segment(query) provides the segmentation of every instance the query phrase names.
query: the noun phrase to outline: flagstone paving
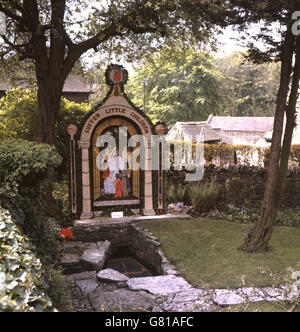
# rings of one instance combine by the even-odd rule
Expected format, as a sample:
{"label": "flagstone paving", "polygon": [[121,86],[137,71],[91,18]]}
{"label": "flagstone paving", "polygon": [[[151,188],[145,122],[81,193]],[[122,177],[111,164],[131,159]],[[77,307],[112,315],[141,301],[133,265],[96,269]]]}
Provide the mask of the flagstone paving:
{"label": "flagstone paving", "polygon": [[[190,312],[214,311],[221,307],[249,302],[290,300],[299,295],[295,292],[291,292],[284,288],[242,288],[235,290],[205,290],[192,287],[184,278],[175,276],[158,276],[139,278],[129,278],[112,269],[108,269],[100,272],[97,277],[96,273],[84,273],[67,276],[73,280],[76,286],[94,311],[104,310],[111,311],[137,310],[161,312],[165,311]],[[98,276],[104,275],[104,278]]]}

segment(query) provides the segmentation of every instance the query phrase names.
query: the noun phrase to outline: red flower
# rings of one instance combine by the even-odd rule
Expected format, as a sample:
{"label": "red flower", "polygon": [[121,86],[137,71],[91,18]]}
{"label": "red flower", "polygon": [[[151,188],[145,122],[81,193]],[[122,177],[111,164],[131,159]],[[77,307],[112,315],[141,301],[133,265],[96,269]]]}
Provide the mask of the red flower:
{"label": "red flower", "polygon": [[73,234],[71,230],[69,229],[63,229],[60,233],[60,234],[65,240],[66,242],[66,239],[71,239],[73,238]]}

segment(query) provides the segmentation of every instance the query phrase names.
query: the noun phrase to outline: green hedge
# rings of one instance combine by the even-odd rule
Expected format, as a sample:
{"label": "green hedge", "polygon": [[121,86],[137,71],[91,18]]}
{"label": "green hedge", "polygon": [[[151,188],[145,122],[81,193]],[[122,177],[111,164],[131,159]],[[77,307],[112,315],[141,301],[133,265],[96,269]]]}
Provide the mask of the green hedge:
{"label": "green hedge", "polygon": [[49,297],[45,294],[48,287],[43,278],[43,269],[40,261],[35,254],[35,249],[27,237],[23,235],[10,216],[9,212],[0,208],[0,311],[3,312],[50,312],[55,311]]}
{"label": "green hedge", "polygon": [[62,160],[60,156],[56,152],[55,148],[45,144],[37,144],[37,143],[19,139],[11,139],[0,142],[0,179],[1,183],[10,183],[14,182],[19,184],[23,184],[30,187],[35,186],[41,182],[46,176],[55,176],[55,168],[59,166]]}
{"label": "green hedge", "polygon": [[[204,155],[207,162],[211,162],[215,160],[220,160],[222,165],[228,162],[234,163],[234,154],[236,153],[238,163],[242,162],[251,166],[253,159],[261,166],[268,167],[268,163],[270,151],[270,147],[260,147],[245,145],[237,145],[215,144],[204,144]],[[291,148],[289,166],[300,167],[300,145],[292,145]]]}

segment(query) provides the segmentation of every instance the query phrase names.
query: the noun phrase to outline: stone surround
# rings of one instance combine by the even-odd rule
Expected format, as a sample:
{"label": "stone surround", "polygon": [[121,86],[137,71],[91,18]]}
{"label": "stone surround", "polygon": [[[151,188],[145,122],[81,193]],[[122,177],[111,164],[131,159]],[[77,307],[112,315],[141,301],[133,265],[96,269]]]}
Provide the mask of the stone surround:
{"label": "stone surround", "polygon": [[61,263],[67,274],[82,272],[89,270],[100,271],[110,256],[119,248],[128,248],[131,253],[139,260],[147,265],[155,275],[180,275],[176,269],[166,257],[161,249],[161,245],[158,239],[147,230],[142,229],[130,220],[111,220],[107,222],[94,221],[90,223],[81,222],[72,228],[73,235],[76,240],[67,242],[63,256],[61,259]]}
{"label": "stone surround", "polygon": [[[158,312],[167,312],[171,311],[184,312],[196,312],[215,311],[225,306],[251,302],[289,300],[298,297],[298,293],[293,292],[286,288],[243,288],[235,290],[226,290],[222,289],[216,290],[195,288],[184,279],[163,253],[158,239],[147,230],[141,228],[131,221],[110,220],[110,222],[95,221],[78,225],[72,228],[76,241],[67,242],[65,246],[65,252],[61,262],[67,273],[67,277],[70,281],[74,310],[78,312],[109,311],[125,311],[132,310]],[[117,247],[129,247],[137,257],[152,267],[156,275],[149,277],[131,278],[111,269],[103,269],[105,262]],[[86,270],[86,264],[82,264],[83,253],[88,253],[93,252],[91,261],[95,265],[89,265],[90,272]],[[97,252],[95,263],[93,256]]]}

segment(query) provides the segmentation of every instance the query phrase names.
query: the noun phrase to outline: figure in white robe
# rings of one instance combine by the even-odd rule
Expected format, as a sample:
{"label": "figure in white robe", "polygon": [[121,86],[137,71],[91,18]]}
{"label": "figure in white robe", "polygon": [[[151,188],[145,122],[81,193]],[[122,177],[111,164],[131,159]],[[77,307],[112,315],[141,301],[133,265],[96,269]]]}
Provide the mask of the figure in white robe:
{"label": "figure in white robe", "polygon": [[113,194],[114,196],[116,193],[116,176],[120,171],[125,169],[125,163],[119,155],[117,150],[116,149],[112,155],[108,157],[108,168],[110,173],[109,177],[106,178],[104,182],[104,193],[109,195]]}

